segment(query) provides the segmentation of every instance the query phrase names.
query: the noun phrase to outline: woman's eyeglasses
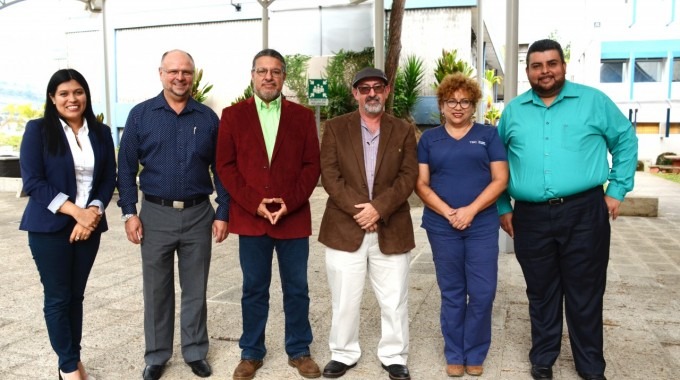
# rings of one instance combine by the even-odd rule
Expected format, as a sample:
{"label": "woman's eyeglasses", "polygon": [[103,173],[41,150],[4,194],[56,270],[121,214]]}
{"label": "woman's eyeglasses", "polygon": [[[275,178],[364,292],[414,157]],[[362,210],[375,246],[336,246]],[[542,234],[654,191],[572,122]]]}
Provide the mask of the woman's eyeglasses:
{"label": "woman's eyeglasses", "polygon": [[445,101],[445,104],[450,108],[454,108],[459,105],[462,109],[466,109],[470,107],[472,105],[472,101],[468,99],[461,99],[460,101],[453,99],[449,99]]}

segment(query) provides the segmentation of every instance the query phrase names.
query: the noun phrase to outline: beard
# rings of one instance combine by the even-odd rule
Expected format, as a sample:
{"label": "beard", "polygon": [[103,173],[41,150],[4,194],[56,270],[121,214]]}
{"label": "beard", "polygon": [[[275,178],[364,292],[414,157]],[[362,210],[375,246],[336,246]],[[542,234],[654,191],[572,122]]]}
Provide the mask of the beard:
{"label": "beard", "polygon": [[[363,107],[365,111],[369,114],[378,114],[382,112],[384,108],[384,106],[380,100],[380,98],[376,96],[377,97],[367,97]],[[372,103],[368,103],[372,101],[374,100],[376,101]]]}
{"label": "beard", "polygon": [[540,82],[540,78],[535,82],[530,82],[531,87],[535,93],[536,92],[539,97],[544,98],[548,98],[556,96],[560,92],[564,85],[566,81],[564,75],[560,78],[554,77],[554,83],[548,87],[543,86]]}
{"label": "beard", "polygon": [[269,102],[274,100],[280,96],[280,91],[276,90],[264,90],[260,89],[259,91],[255,91],[259,98],[265,102]]}

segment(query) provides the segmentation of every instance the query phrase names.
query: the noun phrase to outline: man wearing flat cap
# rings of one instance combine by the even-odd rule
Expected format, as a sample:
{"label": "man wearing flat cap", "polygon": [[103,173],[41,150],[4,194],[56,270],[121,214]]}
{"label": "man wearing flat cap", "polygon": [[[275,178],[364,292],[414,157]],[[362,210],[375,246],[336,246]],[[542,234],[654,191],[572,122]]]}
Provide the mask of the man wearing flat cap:
{"label": "man wearing flat cap", "polygon": [[331,360],[324,369],[323,377],[339,378],[356,365],[361,355],[358,336],[362,293],[367,272],[381,310],[382,336],[378,344],[377,355],[391,380],[409,380],[410,375],[406,365],[409,347],[408,300],[408,276],[411,250],[415,247],[414,236],[408,201],[416,182],[418,170],[414,129],[411,125],[384,112],[384,106],[390,91],[387,78],[382,70],[367,67],[355,74],[352,92],[359,105],[358,110],[325,122],[321,148],[321,175],[322,183],[329,196],[319,232],[319,241],[326,246],[326,268],[332,299],[333,316],[329,340]]}

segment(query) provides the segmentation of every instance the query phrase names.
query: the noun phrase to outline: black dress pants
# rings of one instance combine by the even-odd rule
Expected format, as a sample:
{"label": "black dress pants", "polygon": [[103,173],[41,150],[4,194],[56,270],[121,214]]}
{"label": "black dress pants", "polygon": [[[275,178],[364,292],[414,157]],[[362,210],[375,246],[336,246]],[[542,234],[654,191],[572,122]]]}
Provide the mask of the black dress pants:
{"label": "black dress pants", "polygon": [[564,308],[574,361],[577,371],[584,373],[603,374],[605,369],[603,350],[603,298],[605,290],[610,244],[610,225],[602,188],[597,188],[566,199],[559,204],[516,202],[513,217],[515,253],[525,277],[531,323],[532,345],[529,356],[533,365],[552,366],[559,355],[561,342]]}

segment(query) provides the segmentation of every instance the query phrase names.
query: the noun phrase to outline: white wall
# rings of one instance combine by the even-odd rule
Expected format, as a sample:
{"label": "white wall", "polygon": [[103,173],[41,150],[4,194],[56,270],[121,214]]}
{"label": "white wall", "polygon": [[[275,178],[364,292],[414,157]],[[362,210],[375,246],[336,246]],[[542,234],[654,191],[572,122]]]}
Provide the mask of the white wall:
{"label": "white wall", "polygon": [[458,58],[467,61],[470,65],[474,66],[471,55],[471,43],[470,38],[472,27],[472,17],[470,8],[448,8],[446,9],[432,9],[410,10],[405,11],[402,26],[402,43],[401,58],[413,54],[424,60],[425,77],[421,95],[434,95],[434,70],[436,66],[436,60],[442,56],[442,49],[451,50],[457,50]]}

